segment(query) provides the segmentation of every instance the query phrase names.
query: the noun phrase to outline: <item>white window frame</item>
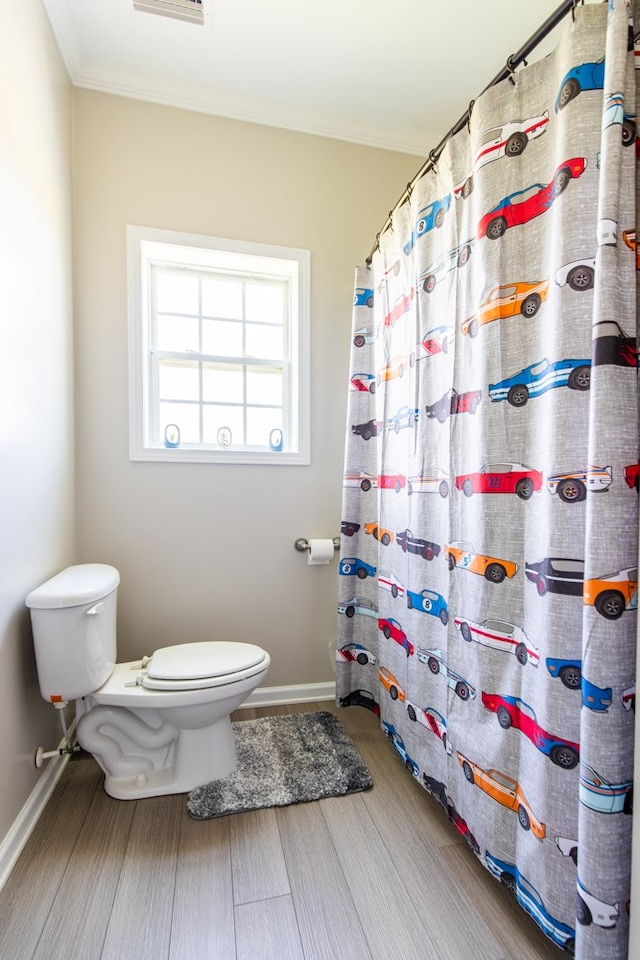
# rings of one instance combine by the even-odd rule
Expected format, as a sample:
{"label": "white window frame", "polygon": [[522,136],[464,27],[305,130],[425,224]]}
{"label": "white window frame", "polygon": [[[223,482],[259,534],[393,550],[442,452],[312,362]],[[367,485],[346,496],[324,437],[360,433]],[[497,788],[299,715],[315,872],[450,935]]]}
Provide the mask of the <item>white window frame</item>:
{"label": "white window frame", "polygon": [[[309,379],[310,361],[309,338],[310,316],[310,254],[308,250],[197,235],[130,225],[127,229],[129,346],[129,457],[133,461],[309,465],[310,461],[310,392]],[[181,443],[176,447],[165,447],[164,438],[153,434],[158,428],[154,408],[154,386],[152,346],[151,270],[153,262],[221,271],[237,272],[238,254],[243,258],[243,270],[246,274],[287,277],[289,293],[287,334],[283,372],[283,449],[193,444]]]}

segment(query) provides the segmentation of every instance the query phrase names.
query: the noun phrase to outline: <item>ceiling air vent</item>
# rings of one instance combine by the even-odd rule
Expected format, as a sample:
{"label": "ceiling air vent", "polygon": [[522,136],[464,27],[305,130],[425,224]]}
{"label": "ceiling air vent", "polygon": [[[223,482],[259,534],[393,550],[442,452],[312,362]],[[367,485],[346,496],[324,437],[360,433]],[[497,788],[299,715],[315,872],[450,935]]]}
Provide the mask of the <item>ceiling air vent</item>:
{"label": "ceiling air vent", "polygon": [[202,0],[133,0],[134,9],[141,12],[147,12],[202,25],[204,20]]}

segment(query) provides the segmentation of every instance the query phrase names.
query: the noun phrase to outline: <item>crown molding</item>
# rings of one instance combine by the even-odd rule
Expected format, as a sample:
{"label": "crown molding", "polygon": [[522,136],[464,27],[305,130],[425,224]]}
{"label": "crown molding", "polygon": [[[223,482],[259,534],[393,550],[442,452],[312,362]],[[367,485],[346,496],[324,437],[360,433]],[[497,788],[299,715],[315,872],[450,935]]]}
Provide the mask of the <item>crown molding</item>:
{"label": "crown molding", "polygon": [[[334,139],[359,145],[424,157],[428,152],[423,131],[391,131],[387,133],[366,124],[355,126],[346,120],[342,122],[337,118],[303,109],[297,109],[283,104],[226,96],[215,91],[181,91],[170,93],[160,87],[145,89],[130,84],[70,75],[72,85],[77,88],[210,115],[237,121],[287,130],[298,133]],[[431,142],[435,143],[439,138],[435,134]]]}

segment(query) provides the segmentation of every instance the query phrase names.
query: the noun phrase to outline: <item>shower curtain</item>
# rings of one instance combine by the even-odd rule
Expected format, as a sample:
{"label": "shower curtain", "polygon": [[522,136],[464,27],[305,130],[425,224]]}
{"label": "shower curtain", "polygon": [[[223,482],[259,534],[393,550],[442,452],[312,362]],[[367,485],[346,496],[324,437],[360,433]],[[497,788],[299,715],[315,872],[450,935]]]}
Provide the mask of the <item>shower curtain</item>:
{"label": "shower curtain", "polygon": [[408,772],[440,803],[471,849],[555,943],[583,960],[619,960],[627,956],[630,869],[637,587],[639,457],[638,452],[635,74],[631,3],[611,2],[578,7],[564,22],[555,52],[486,91],[473,105],[467,127],[452,137],[379,238],[371,264],[356,271],[338,587],[337,694],[341,705],[359,704],[375,712]]}

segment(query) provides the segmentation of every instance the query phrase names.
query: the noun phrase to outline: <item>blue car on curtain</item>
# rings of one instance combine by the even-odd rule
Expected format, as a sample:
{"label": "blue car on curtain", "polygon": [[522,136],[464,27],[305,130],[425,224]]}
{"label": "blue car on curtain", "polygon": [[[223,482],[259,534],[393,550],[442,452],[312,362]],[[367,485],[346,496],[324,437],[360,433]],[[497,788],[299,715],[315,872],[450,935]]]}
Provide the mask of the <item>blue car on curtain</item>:
{"label": "blue car on curtain", "polygon": [[590,385],[590,377],[591,359],[569,359],[551,362],[545,358],[497,383],[489,384],[488,393],[492,401],[506,400],[514,407],[523,407],[530,398],[538,397],[552,389],[563,387],[579,391],[588,390]]}
{"label": "blue car on curtain", "polygon": [[444,222],[445,216],[451,205],[452,199],[451,194],[447,194],[446,196],[438,200],[434,201],[419,211],[415,226],[408,241],[403,248],[406,255],[410,254],[417,240],[435,228],[440,228]]}
{"label": "blue car on curtain", "polygon": [[519,903],[542,928],[555,943],[572,953],[575,946],[575,929],[552,916],[538,892],[520,872],[516,866],[501,860],[487,852],[485,856],[485,862],[488,868],[500,881],[506,888],[514,892]]}
{"label": "blue car on curtain", "polygon": [[560,87],[555,103],[555,112],[562,110],[572,100],[582,92],[592,90],[602,90],[604,86],[605,66],[603,58],[595,62],[587,62],[576,65],[569,70],[561,82]]}

